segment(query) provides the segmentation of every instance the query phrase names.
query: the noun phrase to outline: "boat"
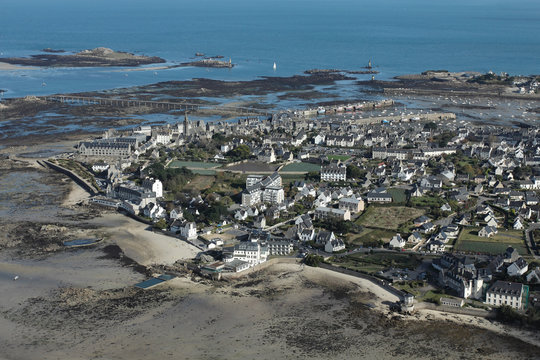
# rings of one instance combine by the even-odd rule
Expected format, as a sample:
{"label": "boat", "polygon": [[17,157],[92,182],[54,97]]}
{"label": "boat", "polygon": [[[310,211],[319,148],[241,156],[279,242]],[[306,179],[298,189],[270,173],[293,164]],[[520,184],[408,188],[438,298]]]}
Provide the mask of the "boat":
{"label": "boat", "polygon": [[275,71],[277,68],[276,62],[274,62],[273,65],[273,70]]}
{"label": "boat", "polygon": [[320,115],[322,115],[326,113],[326,109],[323,107],[318,107],[317,112]]}

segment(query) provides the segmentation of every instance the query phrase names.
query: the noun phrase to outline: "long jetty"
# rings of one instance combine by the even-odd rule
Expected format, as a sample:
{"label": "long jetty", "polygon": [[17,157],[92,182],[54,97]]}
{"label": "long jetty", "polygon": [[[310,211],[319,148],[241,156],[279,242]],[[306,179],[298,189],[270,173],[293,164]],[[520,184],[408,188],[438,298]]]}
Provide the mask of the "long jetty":
{"label": "long jetty", "polygon": [[453,113],[438,112],[436,113],[427,113],[395,115],[383,115],[374,117],[370,117],[355,119],[351,121],[357,124],[373,124],[380,123],[385,120],[389,122],[412,121],[433,121],[448,120],[452,120],[456,119],[456,115]]}
{"label": "long jetty", "polygon": [[75,105],[99,105],[117,107],[147,107],[155,109],[168,110],[194,111],[224,112],[229,112],[242,115],[269,115],[268,111],[244,107],[233,107],[229,106],[217,107],[206,106],[198,104],[179,102],[173,102],[155,101],[131,99],[108,98],[79,96],[69,95],[51,95],[40,97],[46,101],[51,101],[65,103]]}

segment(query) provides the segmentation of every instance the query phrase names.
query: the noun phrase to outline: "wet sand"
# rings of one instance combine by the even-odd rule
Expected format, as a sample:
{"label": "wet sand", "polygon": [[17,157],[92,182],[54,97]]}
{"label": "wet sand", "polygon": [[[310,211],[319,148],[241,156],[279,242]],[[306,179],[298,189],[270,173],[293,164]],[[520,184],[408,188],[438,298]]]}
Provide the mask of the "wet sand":
{"label": "wet sand", "polygon": [[[59,358],[92,359],[252,359],[349,359],[353,358],[380,359],[480,359],[533,358],[539,349],[510,337],[500,336],[482,329],[446,321],[411,321],[384,311],[386,303],[393,299],[360,283],[348,276],[292,264],[276,264],[260,272],[227,284],[178,278],[158,288],[146,291],[129,288],[104,290],[95,285],[88,288],[66,287],[44,291],[44,295],[25,299],[21,296],[19,305],[2,307],[0,322],[0,344],[7,359],[54,359]],[[371,309],[367,304],[375,304],[378,309]],[[114,276],[126,276],[120,272]]]}

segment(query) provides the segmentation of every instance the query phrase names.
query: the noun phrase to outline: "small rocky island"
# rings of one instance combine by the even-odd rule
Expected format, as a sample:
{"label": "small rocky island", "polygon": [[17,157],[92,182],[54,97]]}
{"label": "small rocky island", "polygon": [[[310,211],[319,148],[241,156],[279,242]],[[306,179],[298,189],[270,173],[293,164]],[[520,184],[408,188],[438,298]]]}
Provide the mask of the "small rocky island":
{"label": "small rocky island", "polygon": [[320,74],[337,73],[358,74],[378,74],[379,72],[380,71],[372,70],[359,70],[351,71],[353,70],[332,69],[310,69],[303,72],[306,74],[312,75],[315,74]]}
{"label": "small rocky island", "polygon": [[137,55],[127,52],[115,51],[110,48],[99,47],[94,49],[84,50],[78,53],[69,55],[59,55],[50,53],[33,55],[29,57],[18,57],[0,58],[0,62],[16,65],[51,67],[99,67],[122,66],[128,66],[132,67],[142,65],[161,63],[166,61],[159,57],[150,57],[142,55]]}
{"label": "small rocky island", "polygon": [[234,67],[234,64],[230,61],[232,60],[226,61],[218,60],[216,56],[215,58],[206,58],[204,59],[187,62],[181,64],[177,67],[191,66],[200,67],[223,68],[230,68]]}

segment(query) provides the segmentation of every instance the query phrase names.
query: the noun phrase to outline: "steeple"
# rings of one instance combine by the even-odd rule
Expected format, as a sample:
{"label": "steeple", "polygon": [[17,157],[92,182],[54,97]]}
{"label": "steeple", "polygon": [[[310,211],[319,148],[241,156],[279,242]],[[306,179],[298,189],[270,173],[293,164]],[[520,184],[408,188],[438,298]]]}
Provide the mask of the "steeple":
{"label": "steeple", "polygon": [[186,110],[184,120],[184,137],[187,137],[189,134],[189,125],[188,114]]}

